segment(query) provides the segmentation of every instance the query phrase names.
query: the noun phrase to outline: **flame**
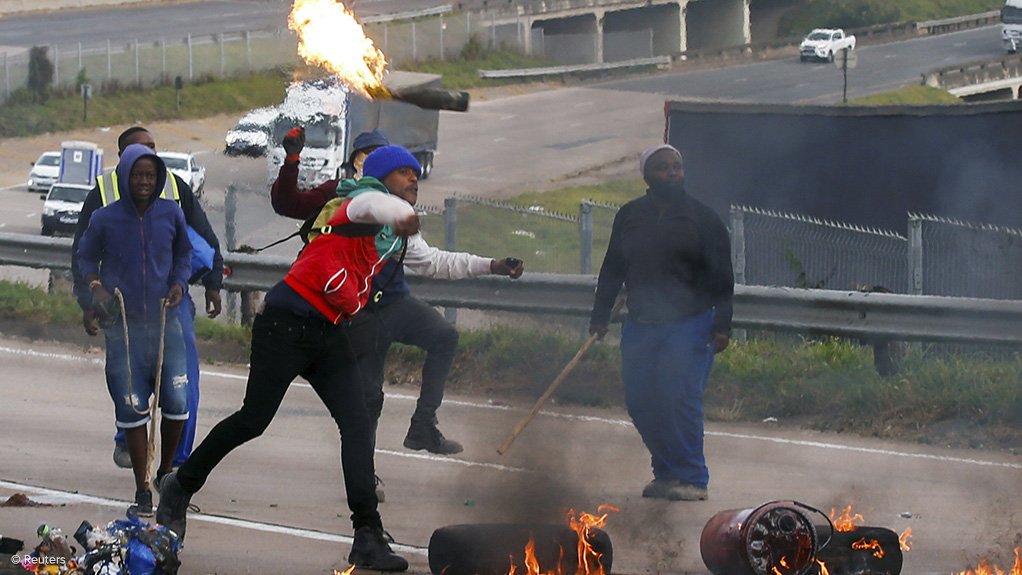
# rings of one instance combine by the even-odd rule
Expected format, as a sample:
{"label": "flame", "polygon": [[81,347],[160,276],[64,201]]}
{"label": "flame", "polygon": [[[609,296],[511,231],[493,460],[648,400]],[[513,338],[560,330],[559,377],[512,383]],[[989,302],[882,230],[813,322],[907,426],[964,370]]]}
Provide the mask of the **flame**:
{"label": "flame", "polygon": [[899,544],[902,551],[907,551],[911,550],[911,546],[909,540],[912,535],[912,528],[907,528],[899,535]]}
{"label": "flame", "polygon": [[884,557],[884,550],[878,540],[862,538],[859,540],[852,543],[851,548],[854,550],[872,550],[873,556],[879,559]]}
{"label": "flame", "polygon": [[[605,526],[609,512],[617,512],[620,508],[606,504],[598,506],[597,512],[603,515],[598,515],[585,512],[576,513],[574,509],[569,509],[566,514],[566,519],[570,528],[578,534],[577,553],[577,567],[574,575],[607,575],[603,569],[601,562],[602,554],[597,552],[589,542],[592,530]],[[564,548],[560,549],[556,570],[541,571],[538,559],[536,555],[534,535],[530,532],[530,537],[524,549],[524,573],[520,573],[515,564],[513,555],[509,556],[510,565],[507,575],[572,575],[563,573],[560,566],[564,556]]]}
{"label": "flame", "polygon": [[355,570],[355,566],[353,565],[343,571],[333,570],[333,575],[351,575],[354,570]]}
{"label": "flame", "polygon": [[308,64],[321,66],[341,79],[344,84],[368,97],[388,93],[383,86],[383,78],[387,62],[384,55],[365,34],[361,25],[343,3],[332,0],[294,0],[287,26],[298,33],[298,53]]}
{"label": "flame", "polygon": [[854,530],[857,523],[860,523],[865,520],[861,514],[852,514],[852,505],[848,505],[842,512],[840,516],[837,516],[837,512],[835,508],[831,508],[830,517],[836,531],[846,532]]}
{"label": "flame", "polygon": [[824,562],[817,560],[816,561],[816,562],[819,566],[819,575],[830,575],[829,571]]}
{"label": "flame", "polygon": [[970,569],[965,571],[960,572],[956,575],[1022,575],[1022,556],[1020,556],[1020,547],[1016,546],[1014,550],[1015,559],[1013,567],[1010,571],[1004,571],[995,565],[991,565],[988,559],[981,560],[978,566],[975,570]]}

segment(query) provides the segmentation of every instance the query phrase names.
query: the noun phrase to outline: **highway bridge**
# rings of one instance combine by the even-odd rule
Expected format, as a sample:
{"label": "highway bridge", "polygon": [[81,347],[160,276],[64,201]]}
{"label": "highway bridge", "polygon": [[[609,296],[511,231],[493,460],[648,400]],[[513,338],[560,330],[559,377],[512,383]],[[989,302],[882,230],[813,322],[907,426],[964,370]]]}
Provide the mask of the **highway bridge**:
{"label": "highway bridge", "polygon": [[[581,54],[579,60],[588,56],[590,62],[601,62],[624,57],[669,55],[692,50],[749,44],[751,40],[750,11],[751,0],[465,0],[454,5],[456,10],[478,13],[494,22],[495,35],[512,36],[530,52],[537,37],[549,40],[560,36],[595,37],[590,54]],[[623,44],[634,44],[634,38],[627,33],[647,34],[648,52],[643,54],[622,54]],[[611,39],[616,36],[632,40],[616,43]]]}

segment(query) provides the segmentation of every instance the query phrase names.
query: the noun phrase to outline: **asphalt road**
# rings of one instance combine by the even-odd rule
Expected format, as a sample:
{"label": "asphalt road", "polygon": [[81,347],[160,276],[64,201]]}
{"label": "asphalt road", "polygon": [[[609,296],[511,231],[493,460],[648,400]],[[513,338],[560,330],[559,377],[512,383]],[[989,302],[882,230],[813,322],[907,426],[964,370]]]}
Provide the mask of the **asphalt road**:
{"label": "asphalt road", "polygon": [[[837,435],[782,430],[769,423],[756,425],[710,424],[707,430],[707,454],[712,477],[708,502],[671,503],[640,498],[641,487],[650,479],[648,456],[625,414],[617,410],[573,409],[548,405],[502,457],[495,450],[529,406],[505,406],[498,397],[448,397],[439,414],[444,433],[466,444],[463,454],[444,458],[401,448],[416,389],[390,386],[380,431],[377,471],[385,483],[384,523],[418,574],[426,572],[430,534],[441,525],[532,522],[560,524],[563,508],[593,511],[602,503],[617,505],[621,511],[610,516],[606,530],[614,544],[614,573],[705,573],[698,542],[705,522],[720,510],[750,508],[771,500],[797,500],[825,511],[850,505],[864,517],[864,524],[914,532],[903,572],[912,575],[946,574],[961,571],[987,556],[1006,567],[1020,536],[1022,457],[978,450],[963,451]],[[343,564],[350,541],[350,526],[339,480],[336,429],[310,387],[294,383],[268,432],[228,456],[193,501],[202,511],[191,516],[182,573],[327,573]],[[0,508],[0,533],[33,542],[35,527],[44,522],[72,532],[83,519],[99,526],[121,516],[133,491],[129,473],[114,466],[110,458],[112,429],[110,400],[103,385],[102,353],[64,346],[22,343],[0,336],[0,433],[0,502],[16,492],[61,507]],[[202,401],[199,436],[240,405],[245,374],[243,367],[203,366]]]}
{"label": "asphalt road", "polygon": [[[24,51],[35,45],[73,45],[80,41],[84,46],[105,45],[108,38],[114,43],[131,41],[137,38],[164,37],[171,30],[196,36],[286,27],[287,16],[290,10],[290,3],[277,0],[206,0],[201,2],[162,3],[142,6],[57,11],[5,16],[0,19],[0,53]],[[358,0],[354,11],[360,16],[387,14],[428,8],[444,4],[442,0]]]}

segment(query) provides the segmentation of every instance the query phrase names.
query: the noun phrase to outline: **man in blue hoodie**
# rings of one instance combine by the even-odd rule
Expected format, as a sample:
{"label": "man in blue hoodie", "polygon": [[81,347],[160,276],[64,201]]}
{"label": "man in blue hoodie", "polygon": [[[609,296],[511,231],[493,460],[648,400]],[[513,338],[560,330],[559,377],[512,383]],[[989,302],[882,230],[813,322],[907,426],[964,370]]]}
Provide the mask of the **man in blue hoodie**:
{"label": "man in blue hoodie", "polygon": [[150,419],[150,396],[154,395],[156,380],[160,380],[159,401],[163,416],[161,426],[161,459],[154,483],[171,471],[172,460],[188,415],[188,374],[178,305],[182,302],[191,270],[191,246],[182,210],[174,201],[157,197],[168,176],[164,163],[149,147],[133,144],[126,147],[116,168],[117,177],[127,193],[94,213],[75,254],[77,266],[91,294],[92,306],[83,315],[83,324],[87,332],[95,332],[98,322],[105,327],[107,387],[115,407],[117,427],[124,430],[135,481],[134,511],[140,516],[153,516],[152,494],[146,482],[148,464],[146,426]]}
{"label": "man in blue hoodie", "polygon": [[[156,193],[163,198],[174,200],[183,210],[186,223],[196,232],[213,251],[212,265],[209,272],[197,278],[194,274],[189,283],[204,285],[205,315],[211,319],[220,315],[223,265],[218,239],[200,203],[186,182],[169,171],[163,190]],[[186,423],[174,460],[175,467],[183,463],[191,452],[194,440],[200,395],[199,384],[200,373],[198,351],[196,346],[194,320],[196,308],[186,289],[179,317],[182,324],[189,375],[189,419]],[[85,199],[72,243],[72,254],[76,251],[80,239],[96,210],[117,200],[120,196],[115,173],[104,175]],[[156,142],[152,132],[141,126],[132,126],[123,131],[117,139],[119,157],[130,144],[142,144],[156,151]],[[91,312],[91,295],[72,257],[72,273],[74,280],[74,292],[81,308],[85,314],[83,323],[87,326],[94,324],[88,316]],[[116,430],[113,458],[118,467],[131,468],[130,457],[127,451],[123,430]]]}

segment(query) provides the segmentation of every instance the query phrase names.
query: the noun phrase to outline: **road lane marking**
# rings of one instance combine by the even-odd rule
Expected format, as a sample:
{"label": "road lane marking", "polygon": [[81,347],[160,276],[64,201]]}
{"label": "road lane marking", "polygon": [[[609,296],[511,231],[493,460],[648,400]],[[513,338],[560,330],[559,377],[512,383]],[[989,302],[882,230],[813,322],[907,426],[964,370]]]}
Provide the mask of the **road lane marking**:
{"label": "road lane marking", "polygon": [[[929,460],[977,466],[1022,470],[1022,463],[1001,462],[971,458],[906,452],[875,448],[850,446],[837,443],[790,439],[760,435],[713,431],[706,430],[705,435],[710,436],[816,448],[887,456],[896,458]],[[104,360],[97,358],[89,358],[76,354],[43,352],[0,346],[0,353],[25,356],[49,360],[74,361],[86,361],[103,366]],[[541,410],[536,414],[564,420],[597,423],[631,428],[632,422],[627,419],[559,413]],[[384,450],[377,450],[390,455],[414,458],[424,458],[461,464],[520,472],[527,472],[531,470],[463,460]],[[470,408],[520,412],[525,413],[526,409],[499,404],[447,399],[444,404]],[[247,380],[247,376],[218,371],[200,370],[201,375],[237,380]],[[406,401],[416,401],[418,396],[388,392],[385,397]],[[309,384],[298,382],[291,385],[312,389]]]}
{"label": "road lane marking", "polygon": [[[412,453],[382,449],[377,448],[375,452],[393,456],[407,458],[450,463],[456,464],[468,467],[478,467],[518,473],[536,473],[539,471],[524,468],[488,463],[477,462],[461,459],[426,454]],[[394,398],[389,393],[387,398]]]}
{"label": "road lane marking", "polygon": [[[198,512],[188,514],[188,522],[197,521],[263,532],[290,536],[313,540],[337,543],[353,544],[353,537],[315,530],[298,528],[280,524],[240,519]],[[132,502],[42,487],[8,481],[0,479],[0,488],[51,498],[56,501],[63,501],[71,503],[88,504],[104,507],[124,509]],[[402,552],[425,556],[428,548],[395,543],[390,546]]]}

